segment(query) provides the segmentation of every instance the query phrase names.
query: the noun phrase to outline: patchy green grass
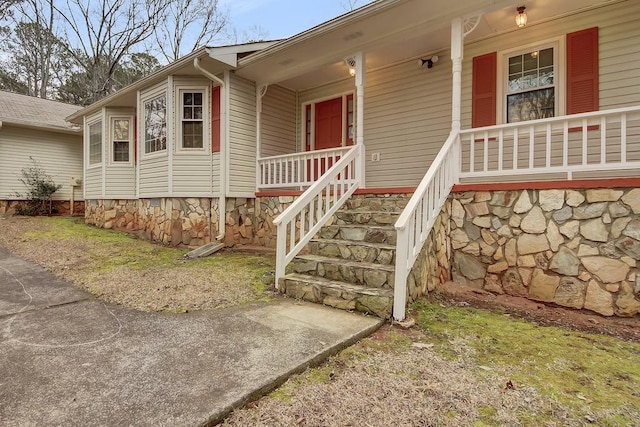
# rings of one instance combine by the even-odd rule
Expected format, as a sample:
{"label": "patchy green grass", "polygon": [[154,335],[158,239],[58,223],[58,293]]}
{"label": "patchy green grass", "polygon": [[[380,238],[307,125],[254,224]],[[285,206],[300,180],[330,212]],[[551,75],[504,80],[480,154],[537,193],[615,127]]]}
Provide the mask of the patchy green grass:
{"label": "patchy green grass", "polygon": [[166,247],[139,239],[130,234],[85,225],[82,218],[53,217],[49,218],[7,219],[4,225],[9,225],[13,238],[5,236],[0,241],[23,256],[43,265],[55,273],[83,287],[97,296],[111,302],[131,306],[142,310],[179,312],[222,307],[263,300],[270,298],[275,260],[273,254],[250,254],[223,250],[209,257],[191,260],[183,258],[190,249]]}
{"label": "patchy green grass", "polygon": [[290,378],[285,384],[267,396],[232,414],[223,424],[227,426],[350,425],[431,425],[456,427],[465,426],[581,426],[590,425],[618,427],[640,426],[640,344],[627,342],[611,337],[588,334],[555,327],[542,327],[501,313],[420,301],[410,309],[418,324],[408,332],[386,325],[378,332],[331,358],[322,365]]}
{"label": "patchy green grass", "polygon": [[[419,327],[437,346],[438,351],[444,356],[450,358],[459,356],[460,342],[472,348],[471,356],[479,365],[494,366],[507,369],[515,386],[532,386],[571,410],[575,417],[588,420],[597,417],[598,425],[637,425],[640,414],[640,344],[627,342],[611,337],[572,331],[561,328],[541,326],[505,315],[472,308],[449,307],[421,300],[413,306],[413,312]],[[483,409],[483,418],[491,419],[491,410]],[[524,416],[523,422],[529,424]]]}

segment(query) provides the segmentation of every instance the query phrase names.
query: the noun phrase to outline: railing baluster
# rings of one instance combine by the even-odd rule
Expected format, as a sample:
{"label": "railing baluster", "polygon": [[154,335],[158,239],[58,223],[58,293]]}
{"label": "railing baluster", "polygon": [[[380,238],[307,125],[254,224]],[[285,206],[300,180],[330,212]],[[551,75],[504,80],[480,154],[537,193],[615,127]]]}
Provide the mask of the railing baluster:
{"label": "railing baluster", "polygon": [[621,162],[624,164],[627,160],[627,114],[622,114],[620,123],[621,131]]}
{"label": "railing baluster", "polygon": [[566,167],[569,165],[568,159],[569,147],[569,124],[566,120],[563,124],[563,166]]}
{"label": "railing baluster", "polygon": [[470,136],[470,161],[469,172],[471,173],[475,172],[475,133],[471,133]]}
{"label": "railing baluster", "polygon": [[513,139],[513,169],[516,170],[518,169],[518,150],[519,128],[515,127],[517,128],[514,128]]}
{"label": "railing baluster", "polygon": [[503,162],[504,140],[504,130],[501,129],[499,133],[498,140],[498,170],[502,172],[503,166]]}
{"label": "railing baluster", "polygon": [[483,158],[483,171],[486,172],[488,171],[488,142],[489,138],[488,136],[488,132],[485,131],[484,136]]}
{"label": "railing baluster", "polygon": [[529,133],[529,169],[533,169],[534,167],[534,154],[535,134],[535,130],[533,126],[530,126]]}
{"label": "railing baluster", "polygon": [[600,151],[601,149],[600,164],[602,165],[606,164],[607,153],[606,144],[606,121],[605,117],[601,117],[600,124],[601,142],[601,146]]}
{"label": "railing baluster", "polygon": [[588,164],[588,144],[587,123],[587,119],[583,119],[581,129],[582,127],[582,164],[583,166]]}
{"label": "railing baluster", "polygon": [[551,165],[551,155],[552,157],[551,148],[551,124],[547,122],[546,131],[546,166],[548,169]]}

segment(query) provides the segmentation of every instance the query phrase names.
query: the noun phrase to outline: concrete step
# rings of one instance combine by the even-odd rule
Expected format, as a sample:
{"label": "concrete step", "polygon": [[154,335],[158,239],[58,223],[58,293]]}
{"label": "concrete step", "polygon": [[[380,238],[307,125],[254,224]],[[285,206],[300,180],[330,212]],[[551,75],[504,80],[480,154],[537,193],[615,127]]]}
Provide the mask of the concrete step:
{"label": "concrete step", "polygon": [[352,241],[336,239],[316,239],[309,242],[308,247],[311,254],[356,261],[366,262],[387,265],[395,265],[395,246],[383,243],[356,242]]}
{"label": "concrete step", "polygon": [[345,203],[344,210],[359,211],[397,212],[401,212],[407,204],[409,200],[409,197],[402,195],[390,195],[387,197],[382,197],[374,195],[357,195],[352,197]]}
{"label": "concrete step", "polygon": [[358,224],[353,225],[349,224],[333,224],[322,228],[319,233],[319,238],[324,239],[336,239],[372,243],[383,243],[391,245],[395,245],[397,232],[393,226],[373,225],[375,226]]}
{"label": "concrete step", "polygon": [[373,314],[382,318],[389,318],[392,312],[393,302],[393,291],[389,289],[363,287],[340,281],[331,280],[321,277],[291,273],[280,279],[279,286],[280,292],[290,297],[326,305],[346,310],[356,310],[360,312]]}
{"label": "concrete step", "polygon": [[293,271],[296,273],[326,278],[327,279],[341,281],[367,287],[392,289],[395,281],[395,266],[355,261],[310,254],[297,256],[293,262]]}
{"label": "concrete step", "polygon": [[335,213],[336,219],[334,224],[340,225],[343,224],[360,224],[375,225],[390,226],[394,225],[400,215],[400,212],[369,211],[363,210],[360,211],[356,210],[342,210]]}

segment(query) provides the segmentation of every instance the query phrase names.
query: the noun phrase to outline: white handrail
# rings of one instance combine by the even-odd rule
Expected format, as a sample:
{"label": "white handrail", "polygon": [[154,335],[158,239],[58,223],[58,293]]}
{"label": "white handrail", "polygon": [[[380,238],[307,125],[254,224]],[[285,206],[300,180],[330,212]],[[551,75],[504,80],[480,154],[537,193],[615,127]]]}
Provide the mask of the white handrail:
{"label": "white handrail", "polygon": [[460,132],[462,151],[460,178],[492,178],[503,176],[542,174],[562,174],[571,180],[575,172],[598,172],[602,171],[640,168],[638,157],[640,150],[640,107],[627,107],[617,109],[607,110],[471,129]]}
{"label": "white handrail", "polygon": [[311,186],[273,221],[277,228],[276,259],[276,287],[279,287],[279,279],[284,276],[286,266],[359,187],[361,178],[358,169],[360,165],[360,160],[364,155],[364,146],[360,144],[352,147],[345,153]]}
{"label": "white handrail", "polygon": [[452,131],[395,224],[397,232],[394,301],[393,315],[396,320],[404,320],[406,312],[407,290],[407,280],[409,273],[421,251],[424,244],[454,184],[458,181],[459,161],[460,156],[459,145],[459,135],[456,131]]}
{"label": "white handrail", "polygon": [[257,159],[257,167],[258,187],[263,189],[276,188],[307,187],[313,184],[318,171],[326,170],[342,156],[346,154],[352,147],[339,147],[326,149],[280,155],[264,157]]}

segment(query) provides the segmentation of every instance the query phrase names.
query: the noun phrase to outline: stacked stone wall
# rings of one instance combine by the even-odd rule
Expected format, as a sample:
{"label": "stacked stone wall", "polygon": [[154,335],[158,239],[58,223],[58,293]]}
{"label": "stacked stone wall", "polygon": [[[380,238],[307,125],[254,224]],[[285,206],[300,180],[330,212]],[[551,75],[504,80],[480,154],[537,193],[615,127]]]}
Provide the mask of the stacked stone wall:
{"label": "stacked stone wall", "polygon": [[433,227],[407,279],[408,303],[412,302],[424,295],[435,290],[437,286],[445,283],[451,280],[451,245],[449,237],[451,209],[451,201],[447,201]]}
{"label": "stacked stone wall", "polygon": [[509,294],[577,309],[587,309],[606,316],[634,316],[640,312],[640,276],[637,271],[640,258],[640,189],[611,189],[484,191],[454,193],[450,196],[451,206],[451,243],[453,251],[453,277],[457,282],[499,294]]}
{"label": "stacked stone wall", "polygon": [[[16,211],[16,207],[26,202],[17,200],[16,200],[0,200],[0,215],[14,215]],[[55,215],[71,215],[71,206],[70,201],[64,201],[54,200],[52,203],[53,211]],[[73,215],[83,215],[85,211],[85,201],[75,201]]]}

